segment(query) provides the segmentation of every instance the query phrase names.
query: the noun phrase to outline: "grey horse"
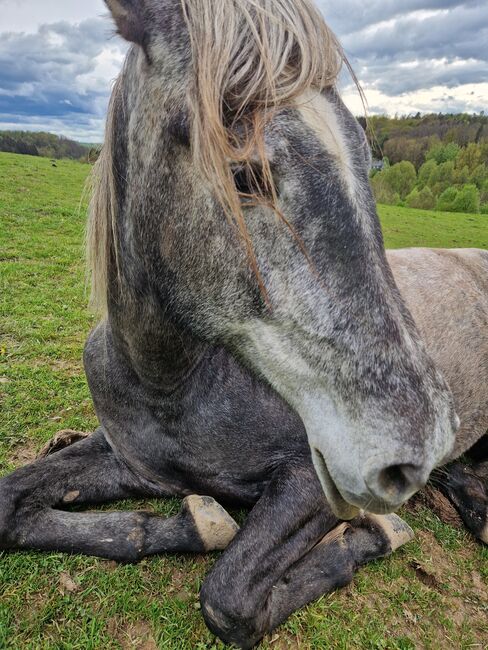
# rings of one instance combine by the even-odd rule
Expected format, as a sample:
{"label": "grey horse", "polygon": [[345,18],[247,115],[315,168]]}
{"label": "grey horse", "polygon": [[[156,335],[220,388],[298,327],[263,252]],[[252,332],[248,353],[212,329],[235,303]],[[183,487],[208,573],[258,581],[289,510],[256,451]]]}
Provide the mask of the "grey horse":
{"label": "grey horse", "polygon": [[[55,550],[133,562],[155,553],[224,550],[201,590],[202,613],[209,628],[225,641],[249,649],[297,609],[330,590],[348,583],[359,566],[389,553],[410,537],[408,527],[392,513],[427,483],[432,472],[472,449],[473,467],[457,463],[442,470],[442,485],[472,531],[486,542],[487,490],[483,464],[488,423],[488,253],[415,251],[386,254],[368,178],[370,155],[364,133],[341,101],[332,78],[341,50],[310,0],[245,0],[221,3],[202,0],[106,0],[120,34],[133,43],[113,92],[91,213],[88,239],[95,296],[105,315],[86,343],[84,363],[100,426],[93,435],[0,480],[0,548]],[[78,506],[131,497],[185,496],[180,514],[168,520],[142,512],[80,512]],[[250,513],[240,531],[220,504],[249,507]]]}

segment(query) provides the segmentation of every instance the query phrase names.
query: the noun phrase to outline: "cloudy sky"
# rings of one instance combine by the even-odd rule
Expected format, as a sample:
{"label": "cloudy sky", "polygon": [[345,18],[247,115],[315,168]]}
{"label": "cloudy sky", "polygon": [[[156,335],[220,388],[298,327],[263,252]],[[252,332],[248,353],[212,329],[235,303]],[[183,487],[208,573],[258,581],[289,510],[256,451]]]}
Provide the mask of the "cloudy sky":
{"label": "cloudy sky", "polygon": [[[460,111],[477,112],[488,109],[488,0],[317,0],[328,22],[339,36],[365,91],[371,113],[455,112]],[[88,142],[98,142],[102,140],[104,117],[111,85],[123,61],[125,45],[115,36],[102,0],[0,0],[0,129],[19,129],[48,130]],[[354,113],[362,113],[359,98],[348,80],[343,79],[343,95]]]}

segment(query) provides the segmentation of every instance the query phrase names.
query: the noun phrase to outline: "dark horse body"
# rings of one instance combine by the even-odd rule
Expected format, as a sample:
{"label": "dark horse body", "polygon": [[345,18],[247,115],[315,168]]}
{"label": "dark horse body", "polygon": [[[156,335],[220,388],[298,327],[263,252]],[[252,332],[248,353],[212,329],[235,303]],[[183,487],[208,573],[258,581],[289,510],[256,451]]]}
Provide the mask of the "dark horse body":
{"label": "dark horse body", "polygon": [[[235,232],[192,162],[184,106],[188,50],[186,39],[168,52],[168,41],[182,39],[183,22],[174,2],[108,2],[122,33],[135,42],[114,98],[107,146],[113,173],[102,180],[113,185],[110,200],[113,232],[107,251],[107,316],[90,336],[85,351],[85,367],[101,428],[91,437],[0,480],[0,545],[4,548],[33,548],[91,554],[128,562],[161,552],[199,552],[228,547],[201,589],[202,610],[209,627],[225,640],[249,648],[296,609],[329,590],[349,582],[358,565],[391,552],[410,535],[399,518],[387,516],[426,483],[431,470],[459,456],[480,440],[488,427],[487,253],[400,252],[389,255],[399,292],[388,264],[367,180],[368,160],[362,133],[333,90],[324,90],[317,106],[337,129],[334,137],[317,129],[316,116],[285,108],[268,126],[266,143],[283,210],[308,251],[316,268],[311,268],[292,235],[262,208],[248,208],[248,224],[272,310],[268,310]],[[85,513],[65,511],[68,504],[87,504],[135,496],[195,495],[186,499],[181,514],[166,520],[142,512]],[[467,478],[457,466],[447,490],[462,511],[465,486],[471,480],[471,529],[486,542],[486,488],[481,470]],[[225,504],[253,506],[248,518],[236,537],[236,525],[211,497]],[[434,360],[428,354],[400,293],[407,299]],[[462,426],[457,434],[452,395],[435,362],[449,380]],[[170,90],[160,83],[166,76],[174,79]],[[446,290],[446,273],[456,279]]]}

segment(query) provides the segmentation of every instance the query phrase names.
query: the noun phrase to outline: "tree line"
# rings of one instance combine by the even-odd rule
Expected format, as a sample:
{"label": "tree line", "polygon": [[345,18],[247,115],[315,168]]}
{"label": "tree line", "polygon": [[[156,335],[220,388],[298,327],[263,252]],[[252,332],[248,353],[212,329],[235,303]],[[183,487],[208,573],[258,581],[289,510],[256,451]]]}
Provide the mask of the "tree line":
{"label": "tree line", "polygon": [[91,149],[85,145],[79,143],[63,136],[59,136],[46,132],[4,131],[0,131],[0,151],[5,152],[52,158],[53,159],[69,159],[86,161],[89,156]]}
{"label": "tree line", "polygon": [[368,132],[374,157],[383,160],[383,170],[375,169],[372,173],[372,186],[378,202],[424,209],[488,214],[488,117],[483,114],[477,115],[432,115],[397,118],[371,117]]}
{"label": "tree line", "polygon": [[457,212],[488,214],[488,142],[479,144],[471,143],[464,148],[454,143],[434,144],[425,155],[425,161],[417,171],[412,162],[404,161],[391,165],[386,158],[382,171],[373,171],[371,180],[376,199],[380,203],[406,206],[415,208]]}
{"label": "tree line", "polygon": [[374,157],[379,160],[386,156],[392,165],[402,161],[410,161],[418,171],[420,167],[425,161],[426,154],[435,145],[453,143],[465,148],[470,143],[480,144],[488,141],[488,116],[483,113],[477,114],[433,114],[398,117],[374,116],[370,117],[367,125],[364,117],[359,119],[368,133]]}

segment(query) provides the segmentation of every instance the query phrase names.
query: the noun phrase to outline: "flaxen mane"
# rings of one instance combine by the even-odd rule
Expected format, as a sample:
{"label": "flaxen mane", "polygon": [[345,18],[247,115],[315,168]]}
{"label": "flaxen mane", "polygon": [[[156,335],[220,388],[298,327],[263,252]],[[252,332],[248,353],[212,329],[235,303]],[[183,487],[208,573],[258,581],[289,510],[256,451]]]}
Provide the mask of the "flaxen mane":
{"label": "flaxen mane", "polygon": [[[294,105],[308,89],[319,91],[334,84],[344,58],[340,46],[313,2],[309,0],[228,0],[224,2],[209,2],[205,0],[181,0],[191,42],[193,65],[193,84],[189,87],[188,100],[192,121],[191,140],[195,164],[208,180],[227,215],[236,225],[246,248],[253,269],[262,285],[246,226],[241,203],[243,196],[236,187],[232,168],[239,165],[254,190],[244,198],[270,206],[277,212],[275,189],[269,163],[265,152],[264,131],[267,122],[276,110]],[[95,187],[91,205],[87,244],[89,265],[92,281],[92,305],[103,312],[106,308],[108,254],[114,250],[116,207],[111,142],[114,114],[114,97],[120,90],[120,83],[115,87],[107,122],[106,142],[95,170]]]}
{"label": "flaxen mane", "polygon": [[[114,255],[117,259],[117,232],[116,228],[117,206],[114,162],[113,155],[113,143],[116,99],[121,91],[121,78],[119,77],[114,86],[109,106],[105,132],[105,141],[91,176],[92,193],[89,210],[89,216],[86,235],[86,252],[88,276],[88,280],[91,285],[90,303],[93,310],[102,316],[106,314],[107,306],[108,272],[110,256]],[[118,259],[116,265],[119,269]]]}

